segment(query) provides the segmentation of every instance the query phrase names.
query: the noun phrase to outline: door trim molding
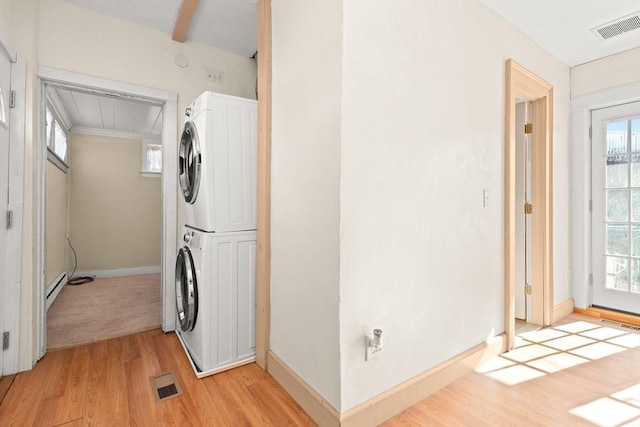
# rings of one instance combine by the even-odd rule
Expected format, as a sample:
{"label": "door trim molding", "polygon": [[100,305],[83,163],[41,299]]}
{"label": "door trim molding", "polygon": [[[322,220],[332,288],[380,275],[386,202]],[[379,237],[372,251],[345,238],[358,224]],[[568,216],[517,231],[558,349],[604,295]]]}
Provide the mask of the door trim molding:
{"label": "door trim molding", "polygon": [[9,193],[8,206],[14,213],[13,227],[7,232],[7,254],[6,259],[0,261],[4,266],[6,283],[4,287],[0,287],[2,314],[4,318],[4,331],[10,332],[11,340],[9,348],[4,351],[3,365],[0,369],[0,376],[18,372],[19,368],[20,316],[20,309],[22,278],[21,270],[22,264],[22,245],[24,193],[24,168],[26,104],[26,63],[20,56],[16,55],[15,50],[4,34],[0,34],[0,51],[11,61],[11,76],[10,80],[11,90],[15,91],[15,107],[11,109],[9,128],[9,145],[10,149],[9,168]]}
{"label": "door trim molding", "polygon": [[640,81],[580,96],[571,100],[571,121],[570,152],[571,166],[570,185],[572,190],[570,203],[573,208],[570,219],[571,227],[571,246],[573,250],[573,255],[571,261],[571,286],[575,300],[575,307],[583,309],[587,309],[591,305],[589,283],[591,251],[590,253],[591,219],[589,208],[589,201],[591,197],[591,147],[589,133],[589,128],[591,124],[591,110],[605,108],[629,102],[640,101]]}
{"label": "door trim molding", "polygon": [[258,135],[257,162],[257,241],[256,274],[256,363],[266,371],[268,363],[268,354],[270,347],[270,262],[271,188],[271,74],[272,70],[271,53],[271,0],[259,0],[257,12],[258,51],[257,66]]}
{"label": "door trim molding", "polygon": [[515,218],[516,212],[515,199],[515,174],[516,170],[515,151],[515,107],[517,101],[533,101],[534,138],[533,167],[533,248],[533,322],[546,326],[553,323],[553,126],[553,86],[512,59],[508,59],[506,63],[505,76],[505,145],[504,250],[504,324],[507,340],[507,349],[513,348],[515,337],[515,259],[516,247]]}
{"label": "door trim molding", "polygon": [[[79,86],[107,92],[132,95],[154,101],[162,104],[163,112],[162,144],[163,148],[162,202],[162,233],[161,270],[162,304],[162,329],[166,332],[175,330],[175,289],[173,285],[174,266],[177,250],[177,197],[178,193],[177,172],[177,93],[103,78],[41,66],[37,70],[38,86],[38,113],[33,120],[37,120],[44,115],[44,83]],[[36,158],[36,179],[35,190],[37,198],[35,213],[37,225],[33,243],[37,249],[35,291],[37,318],[35,333],[38,346],[34,351],[34,361],[40,359],[46,351],[46,314],[44,310],[45,304],[45,242],[44,213],[46,149],[42,127],[38,126],[37,143],[33,145]]]}

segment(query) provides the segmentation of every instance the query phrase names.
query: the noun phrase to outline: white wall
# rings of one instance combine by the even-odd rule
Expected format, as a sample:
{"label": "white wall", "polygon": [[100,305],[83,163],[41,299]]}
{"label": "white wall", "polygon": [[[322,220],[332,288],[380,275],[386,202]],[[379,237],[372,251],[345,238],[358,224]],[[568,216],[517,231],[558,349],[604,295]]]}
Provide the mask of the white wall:
{"label": "white wall", "polygon": [[[568,127],[569,69],[489,9],[476,2],[287,2],[273,1],[273,42],[274,107],[273,111],[272,348],[278,354],[286,352],[285,361],[339,411],[345,411],[425,371],[503,331],[503,159],[504,75],[505,59],[512,57],[555,86],[554,173],[555,184],[554,300],[557,305],[569,298],[568,201]],[[335,405],[335,396],[317,388],[319,381],[311,374],[335,376],[335,367],[323,363],[322,357],[310,359],[318,344],[332,343],[330,335],[311,341],[298,333],[315,325],[319,314],[327,329],[335,326],[335,300],[321,297],[335,287],[333,280],[324,282],[327,262],[338,250],[333,243],[323,252],[332,229],[320,236],[314,229],[340,211],[340,311],[340,403]],[[382,329],[385,346],[381,361],[364,362],[364,336],[377,327]],[[332,178],[338,175],[337,158],[326,153],[340,145],[340,207],[323,199],[337,194]],[[482,189],[490,192],[489,207],[482,208]],[[313,230],[294,229],[301,222]],[[331,52],[327,52],[327,37],[332,37]],[[336,125],[341,127],[341,136],[332,134]],[[342,105],[335,99],[342,89]],[[341,66],[342,76],[333,69]]]}
{"label": "white wall", "polygon": [[[171,91],[178,93],[179,129],[182,130],[182,113],[192,100],[202,92],[209,90],[255,99],[255,64],[253,60],[198,43],[188,42],[182,44],[172,41],[169,34],[94,12],[61,0],[50,0],[39,2],[11,0],[11,15],[18,54],[23,56],[27,63],[27,139],[25,149],[25,174],[23,254],[23,276],[21,302],[20,370],[29,369],[35,361],[36,347],[34,328],[36,306],[34,288],[37,276],[35,235],[36,231],[35,215],[34,178],[37,164],[34,155],[34,136],[37,132],[37,69],[40,65]],[[216,85],[206,80],[205,67],[223,71],[225,76],[225,86]],[[174,55],[182,53],[189,61],[189,67],[183,69],[174,65]]]}
{"label": "white wall", "polygon": [[46,273],[44,287],[45,289],[62,273],[68,272],[67,253],[68,243],[66,239],[68,235],[68,174],[63,171],[50,161],[46,161],[46,219]]}
{"label": "white wall", "polygon": [[636,48],[604,58],[580,65],[571,68],[571,95],[572,99],[580,96],[623,85],[640,81],[640,48]]}
{"label": "white wall", "polygon": [[339,198],[340,158],[342,1],[318,1],[296,2],[273,0],[273,23],[272,185],[271,262],[271,350],[333,406],[340,409],[339,314]]}
{"label": "white wall", "polygon": [[70,138],[70,237],[78,258],[77,271],[109,270],[161,266],[162,193],[161,180],[155,177],[145,177],[141,176],[142,154],[142,140],[71,133]]}
{"label": "white wall", "polygon": [[[347,2],[344,10],[342,171],[341,190],[341,313],[342,410],[346,410],[483,342],[488,336],[503,332],[503,232],[504,70],[506,58],[513,58],[555,86],[554,151],[554,297],[555,305],[569,298],[568,265],[568,133],[569,68],[534,43],[491,10],[477,2]],[[385,346],[381,362],[364,362],[362,336],[377,327],[382,329]],[[483,208],[482,189],[489,189],[489,207]]]}

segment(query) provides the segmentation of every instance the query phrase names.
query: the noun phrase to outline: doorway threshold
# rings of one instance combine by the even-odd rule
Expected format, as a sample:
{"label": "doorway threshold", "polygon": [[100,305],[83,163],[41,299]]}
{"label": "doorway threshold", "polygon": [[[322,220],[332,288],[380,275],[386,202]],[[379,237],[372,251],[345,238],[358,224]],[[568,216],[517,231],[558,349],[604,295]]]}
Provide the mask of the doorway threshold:
{"label": "doorway threshold", "polygon": [[640,316],[634,315],[596,307],[589,307],[585,309],[578,308],[574,308],[574,312],[597,318],[611,320],[618,322],[629,324],[635,326],[640,326]]}

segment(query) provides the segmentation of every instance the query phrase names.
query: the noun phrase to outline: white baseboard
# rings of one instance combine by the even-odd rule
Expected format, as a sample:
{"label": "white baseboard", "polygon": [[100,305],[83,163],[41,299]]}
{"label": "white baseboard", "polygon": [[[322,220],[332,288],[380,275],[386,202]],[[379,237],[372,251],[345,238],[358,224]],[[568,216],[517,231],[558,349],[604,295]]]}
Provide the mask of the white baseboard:
{"label": "white baseboard", "polygon": [[575,304],[573,297],[568,299],[568,300],[555,306],[553,310],[553,324],[565,317],[574,312]]}
{"label": "white baseboard", "polygon": [[66,283],[68,279],[67,274],[64,272],[51,282],[47,288],[46,293],[46,311],[48,311],[51,306]]}
{"label": "white baseboard", "polygon": [[149,266],[147,267],[138,267],[118,269],[96,270],[87,270],[77,271],[74,273],[74,277],[94,276],[97,278],[113,277],[130,276],[150,274],[161,273],[161,266]]}
{"label": "white baseboard", "polygon": [[424,399],[470,372],[482,363],[493,358],[506,351],[506,336],[502,333],[490,342],[479,345],[439,365],[343,413],[339,413],[270,350],[268,357],[268,371],[307,413],[317,423],[321,426],[345,426],[349,427],[378,425]]}

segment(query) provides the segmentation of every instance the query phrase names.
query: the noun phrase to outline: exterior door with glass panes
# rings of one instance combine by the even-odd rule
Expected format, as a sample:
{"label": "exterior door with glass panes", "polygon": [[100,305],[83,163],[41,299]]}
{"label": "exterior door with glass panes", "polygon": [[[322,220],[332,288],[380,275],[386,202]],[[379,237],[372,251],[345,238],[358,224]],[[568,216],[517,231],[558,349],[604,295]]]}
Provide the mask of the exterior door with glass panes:
{"label": "exterior door with glass panes", "polygon": [[640,102],[626,104],[592,111],[592,268],[593,280],[591,297],[593,306],[640,314]]}

